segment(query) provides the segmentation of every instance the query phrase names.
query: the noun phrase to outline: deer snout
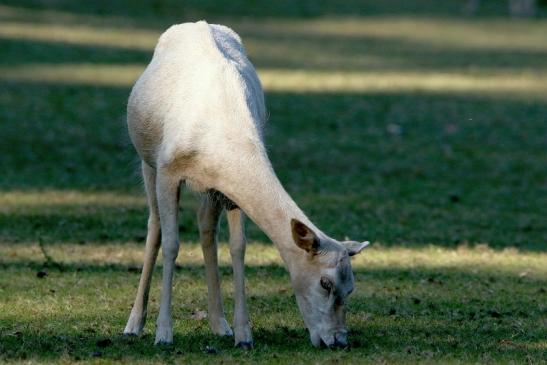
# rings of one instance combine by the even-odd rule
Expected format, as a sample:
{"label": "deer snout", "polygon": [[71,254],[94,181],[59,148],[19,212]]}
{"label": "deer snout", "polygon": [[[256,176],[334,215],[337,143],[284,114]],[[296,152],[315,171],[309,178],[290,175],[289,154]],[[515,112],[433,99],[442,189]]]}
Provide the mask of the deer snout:
{"label": "deer snout", "polygon": [[341,331],[336,331],[333,337],[334,338],[334,342],[328,347],[330,348],[345,348],[348,346],[347,337],[347,333],[346,329]]}

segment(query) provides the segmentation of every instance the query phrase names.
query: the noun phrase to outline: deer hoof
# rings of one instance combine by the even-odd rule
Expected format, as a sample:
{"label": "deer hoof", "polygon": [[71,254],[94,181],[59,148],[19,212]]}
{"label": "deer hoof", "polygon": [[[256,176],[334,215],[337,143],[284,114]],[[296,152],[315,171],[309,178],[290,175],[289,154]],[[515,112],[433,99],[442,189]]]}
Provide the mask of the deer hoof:
{"label": "deer hoof", "polygon": [[251,342],[247,342],[241,341],[243,342],[238,342],[236,345],[237,348],[240,348],[246,351],[252,350],[253,348],[253,343]]}

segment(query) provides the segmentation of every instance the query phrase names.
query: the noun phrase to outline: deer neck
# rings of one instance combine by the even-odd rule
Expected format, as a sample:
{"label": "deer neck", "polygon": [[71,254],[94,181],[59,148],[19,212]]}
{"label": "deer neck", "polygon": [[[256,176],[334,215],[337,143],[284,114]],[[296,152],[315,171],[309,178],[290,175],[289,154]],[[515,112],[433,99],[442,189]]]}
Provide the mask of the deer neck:
{"label": "deer neck", "polygon": [[285,190],[276,175],[268,159],[263,155],[259,154],[239,165],[236,171],[223,178],[218,189],[233,201],[258,225],[275,244],[288,268],[292,272],[292,267],[304,257],[304,251],[296,246],[292,237],[291,224],[291,219],[297,219],[304,223],[314,230],[319,235],[323,235],[309,220]]}

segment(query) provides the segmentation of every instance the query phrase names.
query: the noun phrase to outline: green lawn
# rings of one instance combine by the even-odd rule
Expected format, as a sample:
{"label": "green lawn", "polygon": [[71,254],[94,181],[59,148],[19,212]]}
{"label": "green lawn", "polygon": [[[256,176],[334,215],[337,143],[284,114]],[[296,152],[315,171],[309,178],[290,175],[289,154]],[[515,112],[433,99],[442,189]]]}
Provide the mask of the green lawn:
{"label": "green lawn", "polygon": [[[536,19],[507,18],[505,2],[484,1],[476,16],[463,15],[462,1],[282,1],[274,2],[230,1],[77,1],[3,0],[0,4],[0,340],[0,363],[257,363],[547,363],[547,23],[545,6]],[[158,312],[160,269],[154,277],[148,323],[141,339],[121,336],[136,290],[142,260],[147,213],[137,160],[125,130],[125,108],[130,87],[149,60],[158,35],[172,23],[203,19],[232,26],[241,36],[264,84],[269,115],[266,142],[272,162],[283,184],[311,219],[330,236],[372,240],[373,246],[353,261],[357,287],[349,302],[350,349],[341,351],[319,350],[311,346],[277,251],[255,225],[248,224],[247,282],[255,349],[249,352],[233,348],[232,340],[214,337],[196,312],[206,310],[206,289],[195,220],[196,195],[187,191],[182,195],[181,244],[174,290],[175,344],[170,347],[153,347],[155,318]],[[232,318],[232,285],[225,228],[221,232],[221,269],[227,315]]]}

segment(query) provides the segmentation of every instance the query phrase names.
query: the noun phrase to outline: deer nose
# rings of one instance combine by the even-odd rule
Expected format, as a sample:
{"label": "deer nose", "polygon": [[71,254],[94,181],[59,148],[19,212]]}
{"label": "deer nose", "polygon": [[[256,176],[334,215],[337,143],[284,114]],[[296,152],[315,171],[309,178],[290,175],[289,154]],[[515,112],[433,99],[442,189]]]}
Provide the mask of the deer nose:
{"label": "deer nose", "polygon": [[348,346],[347,339],[347,331],[339,331],[334,334],[334,343],[332,347],[340,348],[344,348]]}

